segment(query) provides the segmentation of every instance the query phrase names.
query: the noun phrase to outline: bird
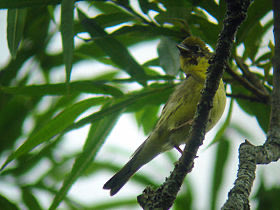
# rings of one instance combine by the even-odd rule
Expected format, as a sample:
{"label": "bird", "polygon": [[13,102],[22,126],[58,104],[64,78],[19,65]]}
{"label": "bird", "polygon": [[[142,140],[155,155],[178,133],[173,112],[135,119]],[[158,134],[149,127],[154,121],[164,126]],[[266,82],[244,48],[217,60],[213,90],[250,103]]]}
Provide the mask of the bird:
{"label": "bird", "polygon": [[[188,136],[196,110],[196,108],[201,96],[201,90],[203,89],[207,74],[207,69],[209,65],[209,61],[211,54],[205,43],[200,38],[192,36],[189,36],[176,46],[178,47],[180,56],[180,64],[182,71],[186,74],[186,78],[178,85],[168,99],[156,124],[153,130],[148,137],[138,148],[133,154],[130,160],[110,179],[104,184],[103,189],[110,190],[110,195],[113,196],[126,184],[130,177],[134,174],[144,165],[149,162],[157,156],[162,153],[173,148],[180,150],[179,145],[188,143]],[[208,132],[220,119],[224,111],[226,103],[226,97],[224,85],[222,79],[219,82],[219,87],[214,97],[212,110],[210,110],[209,119],[206,126],[206,132]]]}

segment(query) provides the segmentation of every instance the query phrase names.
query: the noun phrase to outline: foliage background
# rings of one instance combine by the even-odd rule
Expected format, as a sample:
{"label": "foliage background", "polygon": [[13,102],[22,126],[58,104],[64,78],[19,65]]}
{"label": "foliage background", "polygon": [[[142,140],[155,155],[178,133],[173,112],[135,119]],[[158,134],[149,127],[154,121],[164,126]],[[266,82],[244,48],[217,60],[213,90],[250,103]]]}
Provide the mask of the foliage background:
{"label": "foliage background", "polygon": [[[26,1],[0,2],[0,8],[9,9],[7,20],[7,43],[11,54],[0,68],[0,103],[1,161],[9,165],[1,172],[1,205],[9,209],[39,209],[54,208],[63,200],[60,208],[73,209],[127,209],[137,208],[136,197],[147,184],[158,186],[168,174],[178,157],[177,152],[169,152],[151,163],[137,174],[120,193],[119,197],[111,198],[101,188],[106,179],[121,167],[135,148],[143,141],[144,136],[137,131],[143,131],[146,136],[155,124],[161,105],[165,103],[175,84],[182,79],[178,64],[178,53],[175,45],[191,33],[202,38],[213,50],[222,24],[225,8],[224,2],[207,1],[125,1],[86,1],[76,2],[74,11],[70,1],[64,0],[61,7],[56,1],[47,6],[41,1]],[[235,97],[229,97],[226,112],[220,124],[208,137],[208,144],[202,148],[193,172],[187,178],[185,184],[174,205],[173,209],[215,209],[222,204],[235,178],[237,166],[237,147],[246,138],[255,144],[261,144],[265,138],[263,134],[268,128],[269,107],[260,95],[243,87],[230,75],[226,73],[223,78],[227,85],[227,92]],[[232,53],[231,68],[256,88],[264,87],[269,92],[271,88],[271,59],[273,55],[273,44],[271,40],[272,20],[271,5],[264,0],[254,1],[249,11],[247,20],[240,29]],[[276,163],[259,168],[252,196],[252,203],[255,209],[269,208],[277,209],[279,193],[279,180],[275,175],[280,173]],[[243,62],[252,71],[247,74],[242,66]],[[91,187],[90,191],[80,192],[84,185]],[[132,125],[135,121],[140,130],[132,131]],[[122,122],[128,120],[122,116],[129,116],[129,122],[119,127]],[[72,38],[74,34],[75,47],[72,51]],[[72,22],[72,10],[75,17]],[[85,16],[91,18],[85,22]],[[70,188],[78,180],[69,193]]]}

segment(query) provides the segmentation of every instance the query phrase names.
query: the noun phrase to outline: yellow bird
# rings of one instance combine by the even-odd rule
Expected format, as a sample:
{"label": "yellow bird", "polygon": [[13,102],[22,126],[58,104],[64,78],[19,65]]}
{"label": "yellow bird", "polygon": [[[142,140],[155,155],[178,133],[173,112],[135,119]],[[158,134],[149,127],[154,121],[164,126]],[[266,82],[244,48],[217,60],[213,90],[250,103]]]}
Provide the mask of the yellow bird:
{"label": "yellow bird", "polygon": [[[180,64],[182,69],[186,75],[186,79],[179,85],[176,88],[169,98],[154,129],[146,140],[139,147],[134,153],[132,157],[125,166],[108,181],[104,185],[103,189],[109,189],[111,196],[116,194],[125,184],[133,174],[137,171],[144,165],[161,153],[176,147],[179,151],[179,145],[188,143],[188,138],[189,132],[199,100],[201,96],[201,91],[204,86],[206,78],[206,71],[209,65],[208,61],[209,61],[211,54],[203,41],[196,37],[189,37],[177,46],[180,52]],[[207,125],[206,131],[209,131],[218,121],[223,114],[226,102],[226,97],[223,82],[221,79],[218,89],[214,98],[213,107],[210,112],[209,121]]]}

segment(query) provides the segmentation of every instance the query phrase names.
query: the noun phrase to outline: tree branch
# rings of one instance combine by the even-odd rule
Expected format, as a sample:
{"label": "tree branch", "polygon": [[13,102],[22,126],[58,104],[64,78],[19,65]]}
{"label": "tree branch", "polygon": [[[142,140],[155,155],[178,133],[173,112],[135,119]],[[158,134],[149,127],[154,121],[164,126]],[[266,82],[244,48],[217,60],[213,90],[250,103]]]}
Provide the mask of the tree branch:
{"label": "tree branch", "polygon": [[262,101],[262,100],[256,97],[244,95],[242,94],[226,94],[227,97],[229,97],[237,99],[242,99],[247,100],[253,102],[265,103]]}
{"label": "tree branch", "polygon": [[235,60],[237,65],[241,70],[245,78],[250,82],[258,89],[264,93],[262,94],[268,96],[269,94],[269,93],[260,80],[256,75],[249,70],[249,68],[241,57],[237,56],[235,56]]}
{"label": "tree branch", "polygon": [[271,109],[270,128],[268,134],[268,141],[269,143],[274,142],[278,144],[279,147],[280,145],[280,129],[279,131],[280,125],[280,73],[280,21],[280,2],[277,0],[273,0],[274,20],[274,31],[275,49],[275,53],[272,63],[273,61],[273,90],[271,98]]}
{"label": "tree branch", "polygon": [[229,210],[233,209],[240,210],[246,210],[250,209],[249,202],[249,197],[255,176],[256,166],[256,154],[255,149],[256,147],[251,144],[246,140],[245,143],[241,144],[239,150],[239,164],[238,169],[237,178],[234,183],[234,187],[232,188],[228,194],[228,199],[222,208],[222,210]]}
{"label": "tree branch", "polygon": [[167,209],[171,207],[183,182],[186,175],[188,173],[192,170],[199,146],[202,145],[205,135],[206,122],[208,121],[209,112],[212,106],[214,96],[218,88],[219,82],[222,77],[225,67],[225,65],[230,55],[230,51],[237,29],[244,20],[246,16],[247,10],[251,2],[250,0],[240,1],[242,0],[227,0],[227,10],[224,22],[224,26],[219,36],[215,54],[211,60],[211,64],[208,69],[208,73],[204,90],[203,88],[201,99],[198,105],[191,131],[190,132],[189,140],[179,161],[176,165],[174,170],[164,183],[158,189],[154,190],[147,188],[142,195],[138,196],[138,203],[145,209]]}
{"label": "tree branch", "polygon": [[228,195],[228,199],[222,208],[223,210],[228,209],[249,209],[249,197],[255,176],[256,166],[258,164],[266,164],[279,160],[280,156],[280,97],[280,27],[279,23],[280,19],[280,1],[276,0],[273,0],[274,20],[274,28],[275,50],[275,55],[273,61],[273,91],[271,97],[271,106],[270,123],[270,127],[268,131],[267,138],[266,142],[261,146],[255,146],[251,145],[248,141],[240,145],[239,154],[239,167],[236,182],[235,180],[234,187],[230,191]]}
{"label": "tree branch", "polygon": [[225,70],[237,81],[242,85],[256,96],[264,103],[268,103],[270,98],[268,93],[264,92],[258,88],[256,87],[250,82],[246,79],[239,75],[230,68],[229,65],[226,65],[226,69]]}

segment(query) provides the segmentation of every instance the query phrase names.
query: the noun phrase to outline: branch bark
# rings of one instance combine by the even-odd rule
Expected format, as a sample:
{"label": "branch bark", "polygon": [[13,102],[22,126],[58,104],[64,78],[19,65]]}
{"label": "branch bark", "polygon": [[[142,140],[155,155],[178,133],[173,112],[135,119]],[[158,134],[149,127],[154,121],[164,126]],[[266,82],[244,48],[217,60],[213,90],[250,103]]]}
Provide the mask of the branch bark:
{"label": "branch bark", "polygon": [[169,209],[173,204],[179,190],[187,173],[188,173],[192,170],[198,149],[202,145],[205,135],[206,122],[208,121],[209,112],[212,107],[213,99],[218,87],[219,82],[222,77],[226,63],[230,55],[230,51],[237,29],[244,20],[246,18],[247,10],[251,2],[250,0],[227,0],[227,10],[224,22],[224,26],[219,36],[215,54],[211,60],[211,64],[208,69],[208,73],[205,85],[200,102],[199,102],[190,134],[188,145],[185,148],[183,154],[170,176],[158,189],[154,190],[150,188],[145,189],[142,195],[138,196],[138,203],[145,209]]}
{"label": "branch bark", "polygon": [[272,63],[273,61],[273,90],[271,98],[271,111],[270,128],[268,134],[268,142],[271,143],[275,143],[279,145],[280,145],[279,139],[280,139],[280,107],[280,21],[280,2],[277,0],[273,0],[274,20],[274,31],[275,49],[275,53]]}

